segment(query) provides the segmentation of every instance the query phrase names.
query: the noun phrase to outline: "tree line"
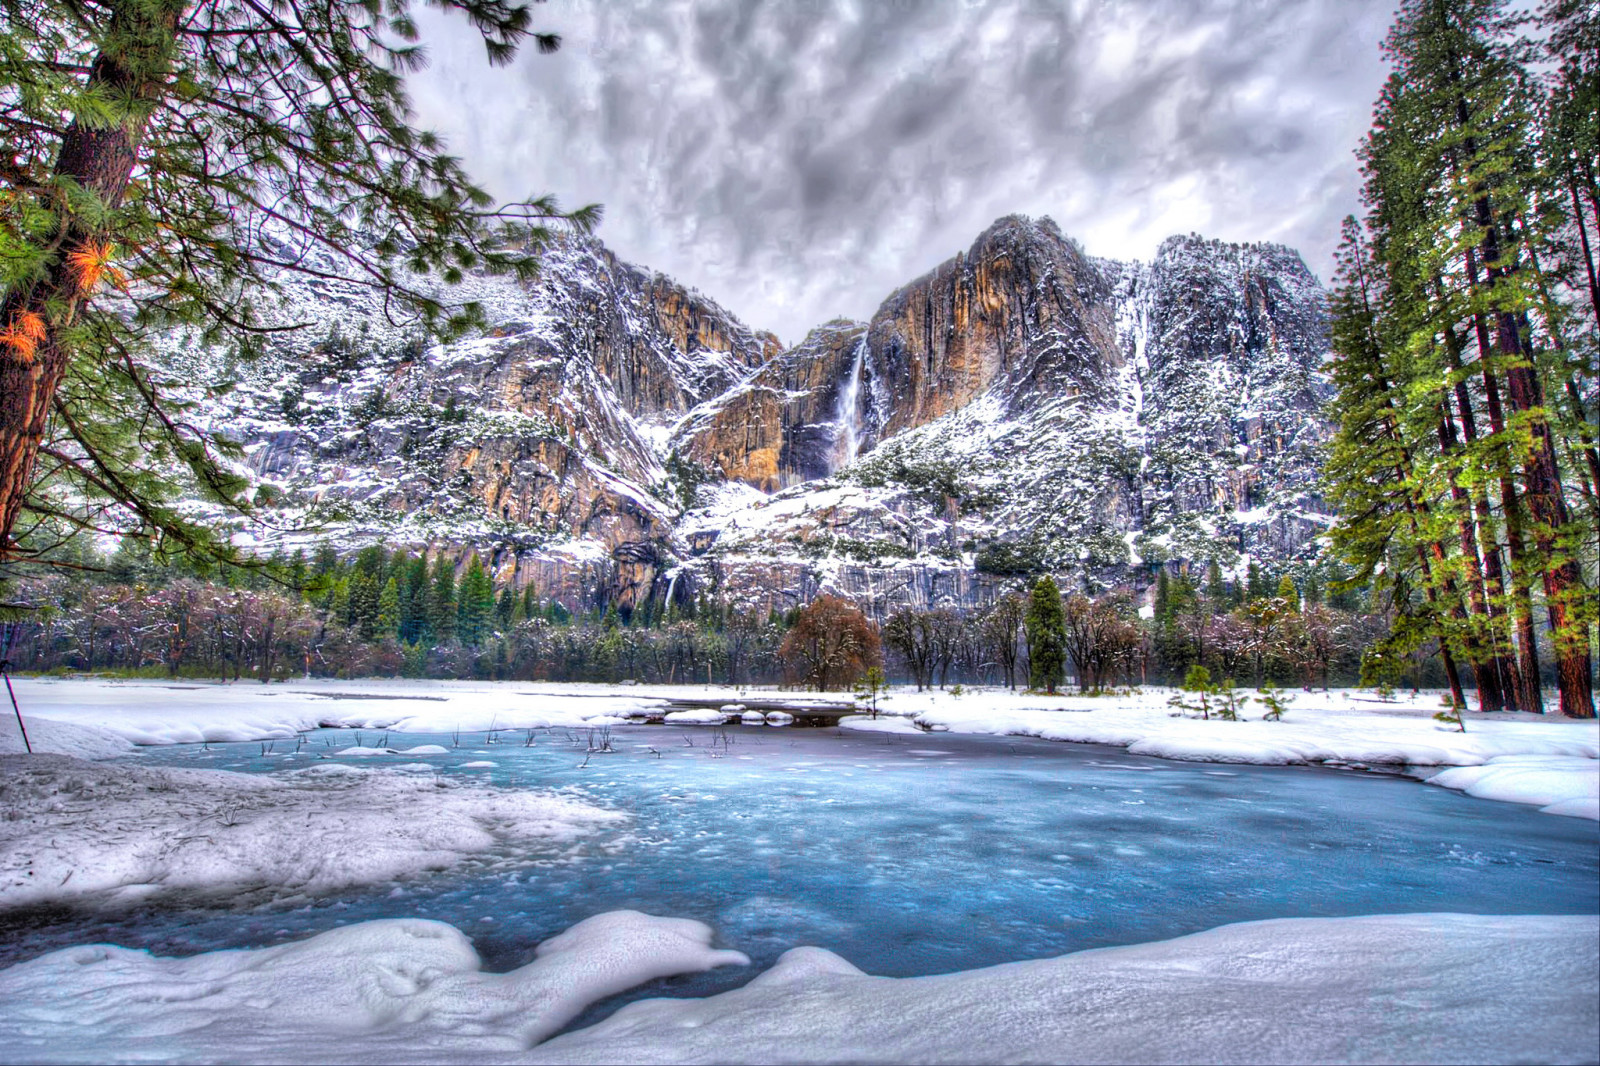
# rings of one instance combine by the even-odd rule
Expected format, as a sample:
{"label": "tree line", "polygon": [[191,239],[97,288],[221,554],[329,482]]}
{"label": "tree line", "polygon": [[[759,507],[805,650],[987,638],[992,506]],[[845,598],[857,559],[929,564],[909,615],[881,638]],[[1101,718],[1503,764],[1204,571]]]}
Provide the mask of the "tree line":
{"label": "tree line", "polygon": [[132,537],[107,557],[82,550],[62,560],[73,566],[12,583],[12,592],[35,606],[9,628],[12,665],[21,670],[269,680],[298,676],[386,676],[616,682],[794,684],[825,690],[847,689],[877,666],[920,690],[959,683],[1025,686],[1052,692],[1070,675],[1081,692],[1181,679],[1190,665],[1203,664],[1223,676],[1325,685],[1357,679],[1364,650],[1384,629],[1381,617],[1323,603],[1320,587],[1311,581],[1303,594],[1286,574],[1275,583],[1252,565],[1245,580],[1227,582],[1214,564],[1203,587],[1162,570],[1153,589],[1153,609],[1140,614],[1132,591],[1062,593],[1050,577],[1015,589],[974,610],[901,608],[879,628],[852,602],[826,594],[784,612],[740,609],[699,594],[680,606],[648,601],[631,610],[582,608],[495,580],[476,553],[425,555],[373,545],[343,556],[330,546],[273,556],[253,566],[207,565],[191,556],[162,557]]}
{"label": "tree line", "polygon": [[1543,711],[1541,627],[1548,630],[1561,712],[1594,717],[1592,653],[1596,637],[1595,569],[1600,549],[1600,460],[1596,422],[1600,304],[1595,245],[1600,235],[1600,8],[1582,0],[1551,0],[1534,19],[1497,0],[1406,0],[1386,42],[1392,69],[1362,148],[1364,218],[1345,221],[1331,316],[1337,433],[1324,468],[1328,495],[1340,516],[1332,531],[1332,550],[1352,568],[1352,583],[1371,586],[1393,604],[1392,625],[1374,654],[1373,671],[1391,671],[1421,646],[1434,646],[1456,705],[1464,706],[1469,685],[1483,710]]}

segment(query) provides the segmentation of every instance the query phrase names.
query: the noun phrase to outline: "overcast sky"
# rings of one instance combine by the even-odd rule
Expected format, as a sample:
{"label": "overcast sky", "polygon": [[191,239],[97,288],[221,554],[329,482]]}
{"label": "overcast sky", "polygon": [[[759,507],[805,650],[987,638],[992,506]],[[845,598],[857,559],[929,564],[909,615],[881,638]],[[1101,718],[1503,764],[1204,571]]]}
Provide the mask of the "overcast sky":
{"label": "overcast sky", "polygon": [[599,234],[619,255],[699,289],[754,326],[794,343],[812,326],[839,315],[866,319],[888,293],[967,246],[993,219],[1009,213],[1051,216],[1093,254],[1143,259],[1169,234],[1194,232],[1229,240],[1275,240],[1295,246],[1325,279],[1340,217],[1358,208],[1354,156],[1385,72],[1378,49],[1395,6],[1388,0],[770,0],[552,0],[535,8],[537,28],[563,34],[563,49],[551,57],[528,51],[509,68],[491,71],[464,20],[429,17],[424,25],[433,65],[412,84],[421,123],[443,132],[474,174],[503,198],[550,192],[569,205],[600,201],[607,212]]}

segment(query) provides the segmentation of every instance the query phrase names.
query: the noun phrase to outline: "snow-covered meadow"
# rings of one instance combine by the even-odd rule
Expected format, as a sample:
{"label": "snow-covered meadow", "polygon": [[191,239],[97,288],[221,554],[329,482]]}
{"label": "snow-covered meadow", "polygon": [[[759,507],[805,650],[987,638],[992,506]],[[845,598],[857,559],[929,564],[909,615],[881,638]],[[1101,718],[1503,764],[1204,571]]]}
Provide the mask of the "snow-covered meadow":
{"label": "snow-covered meadow", "polygon": [[[1464,735],[1432,720],[1436,696],[1381,703],[1364,693],[1297,694],[1282,722],[1174,719],[1163,693],[1087,699],[992,692],[892,693],[839,730],[784,728],[741,715],[742,700],[838,704],[842,697],[725,688],[392,682],[312,682],[274,686],[20,679],[18,693],[38,755],[0,754],[0,920],[28,945],[0,975],[0,1043],[13,1061],[1064,1061],[1587,1061],[1600,1038],[1594,837],[1596,724],[1469,713]],[[631,726],[628,717],[687,697],[721,708],[687,717],[731,728]],[[1403,768],[1452,789],[1580,818],[1548,818],[1527,807],[1477,802],[1397,777],[1331,771],[1317,766]],[[61,907],[117,912],[105,921],[61,917]],[[20,751],[14,720],[6,719],[0,750]],[[31,907],[58,931],[25,932]]]}

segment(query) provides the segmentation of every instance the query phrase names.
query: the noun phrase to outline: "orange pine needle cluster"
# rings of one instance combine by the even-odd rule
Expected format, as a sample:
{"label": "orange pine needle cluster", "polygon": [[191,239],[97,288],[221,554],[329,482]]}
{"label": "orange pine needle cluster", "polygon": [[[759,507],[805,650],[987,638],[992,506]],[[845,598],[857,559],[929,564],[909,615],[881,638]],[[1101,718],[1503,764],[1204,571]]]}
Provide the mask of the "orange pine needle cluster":
{"label": "orange pine needle cluster", "polygon": [[122,284],[121,273],[109,265],[113,252],[112,245],[108,242],[87,241],[77,249],[67,254],[67,265],[80,296],[89,294],[103,279],[120,288]]}
{"label": "orange pine needle cluster", "polygon": [[40,342],[46,338],[47,326],[42,316],[33,311],[22,311],[16,313],[7,327],[0,331],[0,348],[6,349],[13,358],[22,363],[32,362]]}

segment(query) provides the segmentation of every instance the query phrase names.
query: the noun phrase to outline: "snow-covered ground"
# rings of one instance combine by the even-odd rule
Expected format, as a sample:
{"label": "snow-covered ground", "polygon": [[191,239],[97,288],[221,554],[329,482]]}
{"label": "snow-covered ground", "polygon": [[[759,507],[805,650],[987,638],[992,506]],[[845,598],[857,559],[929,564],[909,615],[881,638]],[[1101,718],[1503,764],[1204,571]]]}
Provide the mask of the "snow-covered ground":
{"label": "snow-covered ground", "polygon": [[705,999],[653,999],[631,1004],[599,1024],[540,1043],[592,1002],[647,980],[748,961],[738,951],[712,949],[712,930],[701,923],[621,911],[595,916],[541,945],[534,961],[507,974],[486,974],[465,935],[444,923],[404,919],[360,923],[288,945],[172,959],[106,946],[65,949],[0,972],[0,1044],[10,1062],[652,1062],[1589,1062],[1595,1059],[1600,978],[1595,917],[1485,917],[1445,914],[1283,920],[1230,925],[1178,939],[921,978],[873,978],[826,949],[798,947],[743,987]]}
{"label": "snow-covered ground", "polygon": [[269,775],[97,762],[55,755],[0,755],[0,907],[63,902],[126,903],[170,892],[247,901],[253,892],[282,899],[331,892],[453,866],[479,855],[515,851],[524,862],[552,857],[586,834],[627,820],[625,815],[561,793],[476,787],[436,777],[425,763],[378,770],[308,756],[297,769]]}
{"label": "snow-covered ground", "polygon": [[[579,922],[510,974],[486,974],[470,941],[455,925],[413,917],[402,893],[391,911],[292,943],[171,958],[104,945],[67,948],[0,970],[0,1048],[6,1061],[942,1062],[955,1061],[1595,1061],[1600,1034],[1600,921],[1594,916],[1415,914],[1243,922],[1184,937],[933,976],[876,978],[822,948],[796,947],[747,984],[707,998],[641,1000],[589,1028],[552,1037],[591,1004],[653,979],[747,963],[748,937],[714,948],[715,930],[701,922],[613,910]],[[449,733],[619,726],[623,715],[689,695],[715,702],[737,720],[742,698],[833,702],[841,699],[725,688],[338,681],[241,686],[23,679],[16,686],[36,749],[67,753],[0,756],[0,907],[169,901],[180,908],[219,894],[238,904],[332,895],[444,868],[573,862],[578,848],[629,849],[639,825],[595,795],[501,787],[436,769],[461,755]],[[1435,722],[1430,697],[1380,703],[1361,693],[1297,694],[1283,722],[1198,720],[1172,717],[1163,691],[1094,700],[967,690],[964,694],[895,692],[880,700],[881,716],[848,718],[843,727],[887,734],[1009,734],[1121,746],[1136,754],[1205,762],[1434,766],[1437,785],[1596,818],[1597,725],[1551,718],[1469,715],[1464,735]],[[276,740],[260,759],[284,769],[250,774],[108,760],[147,744]],[[302,746],[294,734],[324,724],[347,727],[345,747]],[[22,749],[13,718],[0,716],[0,752]],[[1012,958],[1045,953],[1023,939]]]}
{"label": "snow-covered ground", "polygon": [[[914,729],[1023,736],[1124,747],[1131,753],[1180,760],[1278,765],[1308,763],[1462,768],[1434,775],[1432,782],[1487,798],[1533,804],[1550,813],[1600,819],[1600,723],[1522,714],[1468,715],[1465,734],[1432,719],[1439,697],[1430,693],[1384,703],[1360,691],[1296,692],[1282,722],[1262,722],[1259,704],[1247,704],[1240,722],[1173,717],[1165,689],[1150,689],[1134,695],[1094,698],[1038,696],[985,688],[962,694],[895,692],[880,698],[881,717],[846,721],[844,727],[899,731]],[[144,745],[282,739],[321,724],[350,728],[438,734],[549,727],[620,726],[626,713],[660,707],[666,699],[690,696],[734,704],[753,690],[723,686],[645,686],[405,681],[311,681],[267,686],[20,678],[15,684],[26,715],[86,729],[78,732],[43,720],[32,730],[38,749],[99,758],[127,751],[122,740]],[[0,751],[21,751],[14,720],[0,716]],[[782,693],[787,702],[839,702],[841,694]]]}

